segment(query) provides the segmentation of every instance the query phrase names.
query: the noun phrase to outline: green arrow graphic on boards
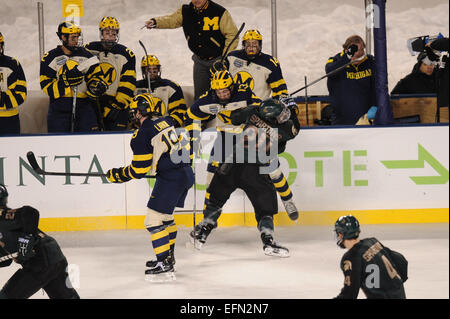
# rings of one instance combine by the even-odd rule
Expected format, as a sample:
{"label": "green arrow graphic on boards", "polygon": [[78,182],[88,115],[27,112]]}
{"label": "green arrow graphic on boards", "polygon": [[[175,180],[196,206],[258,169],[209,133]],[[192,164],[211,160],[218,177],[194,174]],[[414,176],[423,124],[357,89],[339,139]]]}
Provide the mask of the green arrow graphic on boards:
{"label": "green arrow graphic on boards", "polygon": [[389,169],[411,169],[424,168],[426,162],[440,175],[436,176],[410,176],[410,179],[413,180],[416,185],[423,185],[446,184],[449,179],[449,171],[427,151],[422,145],[418,144],[418,160],[402,160],[380,161],[384,166]]}

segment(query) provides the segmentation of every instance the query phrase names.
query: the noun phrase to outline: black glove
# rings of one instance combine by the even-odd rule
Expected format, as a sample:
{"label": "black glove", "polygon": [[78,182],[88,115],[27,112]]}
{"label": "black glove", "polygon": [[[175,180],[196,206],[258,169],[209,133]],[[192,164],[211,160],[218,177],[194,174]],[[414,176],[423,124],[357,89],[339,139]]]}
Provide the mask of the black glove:
{"label": "black glove", "polygon": [[63,82],[66,87],[76,86],[82,83],[84,76],[82,72],[78,70],[77,66],[73,67],[72,69],[68,69],[67,65],[64,65],[62,71],[61,77],[60,78]]}
{"label": "black glove", "polygon": [[37,244],[38,240],[39,239],[31,234],[29,234],[18,238],[18,255],[16,259],[18,263],[22,263],[25,262],[34,256],[35,256],[34,246]]}
{"label": "black glove", "polygon": [[123,168],[113,168],[107,171],[107,179],[112,183],[122,183],[127,182],[132,179],[128,177],[123,174]]}
{"label": "black glove", "polygon": [[356,53],[358,50],[358,46],[355,44],[353,44],[349,46],[347,50],[347,54],[348,56],[353,57]]}
{"label": "black glove", "polygon": [[93,77],[87,81],[87,89],[88,89],[86,93],[89,97],[94,98],[94,99],[102,95],[107,91],[108,87],[107,83],[102,79],[99,77]]}

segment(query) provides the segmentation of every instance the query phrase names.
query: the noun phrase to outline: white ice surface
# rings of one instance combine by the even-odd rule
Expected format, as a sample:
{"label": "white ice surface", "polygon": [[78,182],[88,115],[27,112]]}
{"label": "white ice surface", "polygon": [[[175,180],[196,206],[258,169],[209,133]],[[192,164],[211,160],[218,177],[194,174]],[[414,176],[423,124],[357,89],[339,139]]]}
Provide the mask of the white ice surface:
{"label": "white ice surface", "polygon": [[[145,261],[154,257],[149,236],[147,230],[138,230],[50,233],[60,244],[70,264],[76,265],[80,271],[78,292],[81,298],[192,299],[327,299],[337,295],[343,284],[343,276],[339,268],[340,259],[344,251],[336,246],[331,228],[323,226],[276,227],[275,239],[290,249],[291,257],[283,259],[264,255],[258,231],[251,227],[240,227],[222,228],[214,230],[201,252],[186,247],[189,229],[180,226],[176,248],[176,281],[168,283],[151,283],[144,280]],[[404,254],[409,262],[409,279],[405,284],[407,298],[449,298],[449,224],[393,224],[387,225],[363,225],[361,237],[375,236],[385,245]],[[7,268],[0,269],[0,285],[4,284],[19,267],[14,264]],[[41,289],[31,298],[48,298]],[[364,298],[364,294],[360,292],[359,298]]]}

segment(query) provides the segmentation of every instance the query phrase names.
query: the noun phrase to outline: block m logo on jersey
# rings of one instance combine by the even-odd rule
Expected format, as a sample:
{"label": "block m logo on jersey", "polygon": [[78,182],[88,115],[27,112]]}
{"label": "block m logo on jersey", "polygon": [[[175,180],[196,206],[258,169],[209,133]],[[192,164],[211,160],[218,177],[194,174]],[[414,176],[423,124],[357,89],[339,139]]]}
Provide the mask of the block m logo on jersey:
{"label": "block m logo on jersey", "polygon": [[108,85],[110,85],[115,81],[117,76],[117,72],[114,67],[110,64],[105,62],[101,62],[103,63],[100,63],[100,68],[101,68],[104,80],[106,81]]}
{"label": "block m logo on jersey", "polygon": [[203,30],[206,31],[215,30],[219,30],[219,17],[215,17],[211,19],[208,17],[204,17],[204,21]]}

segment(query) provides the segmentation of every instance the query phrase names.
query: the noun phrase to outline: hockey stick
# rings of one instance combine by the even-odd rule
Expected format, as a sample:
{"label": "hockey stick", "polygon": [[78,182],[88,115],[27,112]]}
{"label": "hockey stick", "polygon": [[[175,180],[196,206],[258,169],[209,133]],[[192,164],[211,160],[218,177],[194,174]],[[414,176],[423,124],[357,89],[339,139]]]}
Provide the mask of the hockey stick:
{"label": "hockey stick", "polygon": [[[139,39],[139,43],[142,47],[144,51],[145,55],[145,59],[147,59],[147,64],[148,62],[148,56],[147,51],[142,41],[140,40]],[[146,78],[147,76],[148,88],[150,94],[151,91],[150,76],[147,71],[147,75]]]}
{"label": "hockey stick", "polygon": [[18,255],[17,251],[16,253],[14,253],[4,256],[0,257],[0,263],[8,260],[16,258]]}
{"label": "hockey stick", "polygon": [[73,102],[72,109],[71,126],[71,132],[74,132],[75,126],[76,114],[76,110],[77,94],[78,88],[76,85],[73,90],[74,90]]}
{"label": "hockey stick", "polygon": [[227,47],[224,54],[222,56],[220,61],[221,65],[226,57],[227,57],[228,53],[229,50],[231,46],[236,40],[239,36],[245,26],[245,22],[242,24],[234,38],[232,40]]}
{"label": "hockey stick", "polygon": [[342,70],[349,65],[355,62],[356,61],[350,61],[344,65],[324,75],[318,79],[293,92],[290,95],[292,96],[301,91],[315,84],[323,79],[328,77]]}
{"label": "hockey stick", "polygon": [[[42,175],[63,176],[72,176],[93,177],[107,177],[107,174],[101,173],[77,173],[55,172],[50,172],[42,170],[38,163],[34,154],[32,151],[29,151],[26,156],[32,168],[37,174]],[[145,178],[156,178],[156,176],[145,176]]]}

